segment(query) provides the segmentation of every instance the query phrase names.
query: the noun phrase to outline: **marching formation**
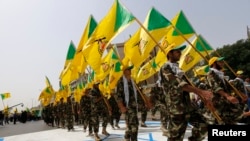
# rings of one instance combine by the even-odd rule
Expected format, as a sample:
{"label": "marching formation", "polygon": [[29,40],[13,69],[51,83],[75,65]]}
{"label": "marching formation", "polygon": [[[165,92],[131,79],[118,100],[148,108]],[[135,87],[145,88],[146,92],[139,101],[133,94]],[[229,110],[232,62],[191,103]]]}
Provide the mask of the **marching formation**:
{"label": "marching formation", "polygon": [[123,76],[119,79],[116,90],[112,92],[110,99],[103,96],[99,88],[100,82],[95,82],[92,88],[85,91],[81,98],[80,103],[71,101],[75,99],[70,96],[65,104],[61,98],[61,103],[49,105],[44,109],[43,117],[47,123],[58,127],[67,128],[68,131],[73,130],[73,124],[83,124],[83,129],[84,133],[88,129],[89,136],[94,136],[96,141],[100,140],[99,133],[100,120],[102,123],[102,135],[110,136],[106,129],[108,122],[113,128],[119,128],[119,121],[122,113],[125,115],[126,130],[124,132],[124,139],[127,141],[136,141],[139,128],[139,123],[138,112],[145,108],[149,110],[157,107],[160,112],[161,127],[163,135],[167,137],[169,141],[176,141],[183,140],[188,124],[192,124],[192,134],[188,139],[191,141],[201,141],[207,137],[207,125],[233,125],[239,123],[249,124],[249,106],[248,104],[250,91],[248,86],[250,82],[246,82],[242,79],[243,71],[237,71],[237,77],[234,79],[229,79],[223,74],[224,57],[212,57],[209,61],[210,71],[196,84],[189,80],[186,75],[179,67],[178,62],[182,51],[187,46],[172,47],[166,52],[168,61],[163,65],[158,74],[159,78],[155,84],[139,88],[131,76],[131,71],[134,66],[126,66],[123,71]]}
{"label": "marching formation", "polygon": [[[57,92],[54,91],[47,77],[46,78],[47,86],[42,92],[39,98],[44,107],[43,112],[43,118],[48,125],[64,128],[67,128],[69,132],[74,130],[74,124],[82,124],[84,133],[88,131],[88,135],[94,137],[96,141],[100,141],[99,133],[107,136],[111,134],[106,130],[109,122],[113,129],[120,128],[119,123],[121,115],[124,115],[126,127],[124,134],[124,141],[138,141],[139,124],[142,127],[148,127],[145,123],[148,110],[152,110],[153,120],[156,110],[160,110],[160,115],[162,135],[166,137],[168,141],[183,141],[187,126],[192,125],[192,132],[189,141],[200,141],[205,139],[208,135],[208,125],[236,125],[239,123],[249,124],[250,109],[250,96],[249,79],[244,82],[243,78],[244,71],[240,70],[235,73],[235,78],[229,78],[224,72],[226,68],[230,69],[225,60],[225,58],[218,55],[211,55],[215,52],[203,38],[195,33],[192,27],[188,22],[183,12],[179,12],[171,22],[162,15],[155,8],[151,8],[143,25],[123,6],[119,2],[119,0],[115,0],[115,2],[107,16],[98,24],[91,17],[78,47],[76,51],[73,43],[71,42],[64,68],[60,77],[60,90]],[[110,45],[112,40],[117,34],[134,20],[139,23],[140,27],[137,32],[121,45],[119,51],[116,45]],[[195,35],[195,38],[191,44],[188,39]],[[201,61],[207,65],[203,66],[199,65]],[[123,53],[124,56],[122,60],[119,53]],[[137,116],[141,111],[141,119]],[[148,84],[149,80],[153,83]],[[100,126],[102,130],[99,132]]]}

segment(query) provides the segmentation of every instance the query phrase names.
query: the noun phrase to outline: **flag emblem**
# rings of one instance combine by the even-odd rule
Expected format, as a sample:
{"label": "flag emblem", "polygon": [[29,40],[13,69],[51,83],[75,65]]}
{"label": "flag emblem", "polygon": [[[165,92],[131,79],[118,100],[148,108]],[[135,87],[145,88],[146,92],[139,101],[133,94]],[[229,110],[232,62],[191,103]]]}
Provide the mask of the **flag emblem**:
{"label": "flag emblem", "polygon": [[184,61],[187,65],[188,64],[194,60],[194,57],[192,55],[191,56],[189,52],[185,57]]}
{"label": "flag emblem", "polygon": [[101,55],[102,55],[105,49],[106,45],[108,42],[107,40],[106,42],[106,37],[102,37],[104,38],[97,39],[94,41],[98,43],[98,51],[100,54]]}
{"label": "flag emblem", "polygon": [[142,71],[144,76],[145,75],[146,75],[150,73],[148,69],[144,68]]}
{"label": "flag emblem", "polygon": [[106,72],[109,70],[109,66],[107,62],[105,62],[101,64],[103,71]]}
{"label": "flag emblem", "polygon": [[134,47],[138,47],[140,55],[142,55],[144,49],[148,42],[148,41],[140,39],[140,41],[135,44]]}

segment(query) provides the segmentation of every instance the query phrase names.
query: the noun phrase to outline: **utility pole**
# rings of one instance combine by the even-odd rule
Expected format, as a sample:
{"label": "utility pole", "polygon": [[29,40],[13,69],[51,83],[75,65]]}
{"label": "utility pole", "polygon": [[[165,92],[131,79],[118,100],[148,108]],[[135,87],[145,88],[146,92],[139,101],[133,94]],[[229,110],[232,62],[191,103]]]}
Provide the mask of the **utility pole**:
{"label": "utility pole", "polygon": [[31,110],[33,107],[33,97],[32,100],[32,105]]}
{"label": "utility pole", "polygon": [[248,26],[247,27],[247,36],[248,38],[246,39],[250,40],[250,30]]}

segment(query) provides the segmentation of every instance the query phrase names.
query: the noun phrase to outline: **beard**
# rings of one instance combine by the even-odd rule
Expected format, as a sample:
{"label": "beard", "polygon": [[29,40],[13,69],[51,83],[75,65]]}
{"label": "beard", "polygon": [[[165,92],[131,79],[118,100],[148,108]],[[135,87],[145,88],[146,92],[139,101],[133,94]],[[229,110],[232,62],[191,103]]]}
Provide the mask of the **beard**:
{"label": "beard", "polygon": [[222,70],[224,68],[218,64],[217,63],[216,61],[216,69],[218,70]]}

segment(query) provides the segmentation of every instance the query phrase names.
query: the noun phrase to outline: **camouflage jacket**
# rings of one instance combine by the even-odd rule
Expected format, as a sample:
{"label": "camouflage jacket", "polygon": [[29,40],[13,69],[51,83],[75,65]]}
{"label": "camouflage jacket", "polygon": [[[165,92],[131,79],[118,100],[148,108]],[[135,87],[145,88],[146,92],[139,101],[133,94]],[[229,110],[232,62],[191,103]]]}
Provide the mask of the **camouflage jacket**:
{"label": "camouflage jacket", "polygon": [[80,100],[80,109],[81,113],[89,113],[91,110],[91,100],[90,102],[91,99],[89,95],[83,95]]}
{"label": "camouflage jacket", "polygon": [[[141,97],[138,91],[137,92],[137,102],[134,94],[133,85],[131,81],[128,81],[129,96],[129,100],[128,107],[126,108],[135,109],[136,109],[141,106],[143,102]],[[121,77],[117,84],[117,93],[116,98],[117,102],[122,102],[124,106],[126,106],[125,97],[124,89],[124,85],[123,78]]]}
{"label": "camouflage jacket", "polygon": [[237,79],[236,77],[233,81],[233,84],[237,90],[238,90],[242,93],[246,95],[248,94],[246,93],[248,93],[244,83],[243,79],[237,77]]}
{"label": "camouflage jacket", "polygon": [[70,101],[69,100],[66,104],[66,114],[69,115],[73,115],[74,113],[73,103]]}
{"label": "camouflage jacket", "polygon": [[107,108],[106,110],[106,105],[102,97],[101,91],[99,89],[95,88],[93,88],[93,90],[92,88],[90,92],[91,102],[91,112],[96,112],[105,110],[106,112]]}
{"label": "camouflage jacket", "polygon": [[109,103],[112,108],[112,113],[115,114],[120,114],[120,110],[116,101],[114,95],[111,95],[111,96],[108,100]]}
{"label": "camouflage jacket", "polygon": [[171,66],[171,63],[165,63],[161,69],[160,70],[159,74],[161,82],[161,84],[163,87],[164,91],[166,95],[166,102],[169,114],[183,114],[194,110],[194,108],[192,107],[189,93],[182,90],[182,88],[183,86],[188,84],[186,80],[174,71],[173,70]]}
{"label": "camouflage jacket", "polygon": [[207,79],[209,86],[214,94],[214,98],[216,99],[220,99],[222,98],[224,99],[221,95],[217,93],[218,91],[222,90],[229,94],[231,94],[231,90],[229,85],[225,82],[223,74],[217,70],[213,69],[210,69],[210,70],[207,76]]}
{"label": "camouflage jacket", "polygon": [[152,101],[155,106],[159,105],[159,106],[163,104],[164,105],[166,105],[166,95],[165,95],[162,87],[156,86],[154,87],[152,87],[151,93],[152,97]]}
{"label": "camouflage jacket", "polygon": [[58,106],[59,106],[58,109],[59,107],[59,111],[60,115],[62,115],[66,113],[66,103],[60,102]]}

